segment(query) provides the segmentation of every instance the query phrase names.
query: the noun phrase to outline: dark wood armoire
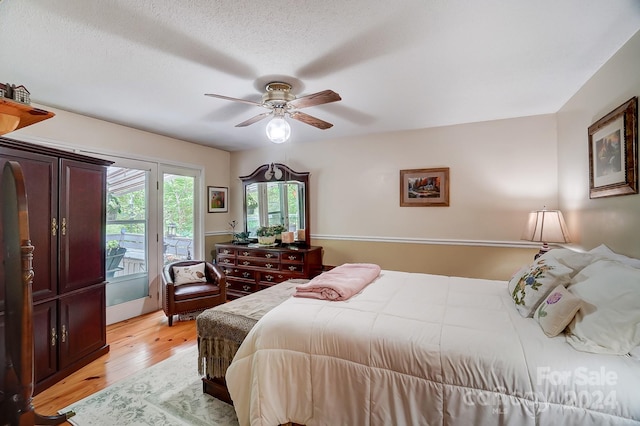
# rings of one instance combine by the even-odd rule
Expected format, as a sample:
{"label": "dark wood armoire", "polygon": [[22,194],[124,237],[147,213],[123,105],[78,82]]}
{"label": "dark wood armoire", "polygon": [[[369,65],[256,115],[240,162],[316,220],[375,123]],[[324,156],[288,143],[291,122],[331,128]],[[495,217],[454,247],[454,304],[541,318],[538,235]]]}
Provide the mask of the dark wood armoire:
{"label": "dark wood armoire", "polygon": [[[29,225],[33,256],[33,328],[34,350],[34,394],[38,393],[107,352],[109,348],[106,341],[105,261],[105,225],[106,169],[111,162],[61,150],[0,137],[0,171],[8,160],[18,162],[23,170],[29,209]],[[5,302],[4,285],[0,285],[0,354],[0,365],[5,365]],[[0,250],[0,284],[5,281],[4,253]],[[4,383],[4,368],[0,373],[0,383]]]}

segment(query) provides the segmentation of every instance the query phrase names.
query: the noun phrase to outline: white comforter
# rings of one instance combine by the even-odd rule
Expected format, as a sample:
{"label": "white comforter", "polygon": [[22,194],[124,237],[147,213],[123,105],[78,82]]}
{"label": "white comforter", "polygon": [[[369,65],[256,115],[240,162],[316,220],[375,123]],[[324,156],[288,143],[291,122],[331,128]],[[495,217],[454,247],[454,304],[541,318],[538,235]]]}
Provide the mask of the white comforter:
{"label": "white comforter", "polygon": [[640,424],[640,361],[630,357],[599,355],[578,352],[566,343],[563,336],[547,338],[535,320],[519,316],[508,294],[505,282],[388,271],[382,271],[381,276],[359,294],[342,303],[293,297],[265,315],[249,333],[228,370],[226,380],[241,424],[274,425],[292,422],[308,425],[437,425]]}

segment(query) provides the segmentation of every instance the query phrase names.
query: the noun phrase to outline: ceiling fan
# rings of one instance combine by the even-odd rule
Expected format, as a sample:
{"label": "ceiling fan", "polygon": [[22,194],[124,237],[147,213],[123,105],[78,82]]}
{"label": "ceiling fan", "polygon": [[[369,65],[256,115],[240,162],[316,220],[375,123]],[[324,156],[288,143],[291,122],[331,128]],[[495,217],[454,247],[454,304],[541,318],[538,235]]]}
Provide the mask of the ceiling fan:
{"label": "ceiling fan", "polygon": [[273,114],[273,118],[267,127],[267,135],[272,141],[277,143],[286,141],[290,133],[289,124],[284,120],[285,114],[291,118],[323,130],[331,128],[333,124],[299,111],[300,109],[342,100],[339,94],[331,90],[326,90],[297,98],[291,92],[292,86],[284,82],[270,82],[265,85],[265,92],[262,96],[262,103],[215,94],[204,94],[207,96],[259,106],[271,110],[255,116],[236,125],[235,127],[245,127],[255,123]]}

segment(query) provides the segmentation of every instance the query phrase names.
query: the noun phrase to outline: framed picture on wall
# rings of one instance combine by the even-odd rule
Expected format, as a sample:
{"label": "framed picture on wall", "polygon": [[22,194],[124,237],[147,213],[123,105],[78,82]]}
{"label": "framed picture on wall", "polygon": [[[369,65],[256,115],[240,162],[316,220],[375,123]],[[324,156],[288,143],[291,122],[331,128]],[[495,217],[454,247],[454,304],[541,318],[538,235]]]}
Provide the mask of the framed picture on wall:
{"label": "framed picture on wall", "polygon": [[589,143],[589,177],[590,185],[589,198],[597,198],[638,193],[638,173],[637,166],[638,150],[637,129],[638,125],[637,108],[638,98],[634,97],[591,125],[588,129]]}
{"label": "framed picture on wall", "polygon": [[400,207],[445,206],[449,206],[449,168],[430,168],[426,169],[418,169],[400,170]]}
{"label": "framed picture on wall", "polygon": [[208,186],[208,213],[213,213],[228,212],[228,187],[220,187]]}

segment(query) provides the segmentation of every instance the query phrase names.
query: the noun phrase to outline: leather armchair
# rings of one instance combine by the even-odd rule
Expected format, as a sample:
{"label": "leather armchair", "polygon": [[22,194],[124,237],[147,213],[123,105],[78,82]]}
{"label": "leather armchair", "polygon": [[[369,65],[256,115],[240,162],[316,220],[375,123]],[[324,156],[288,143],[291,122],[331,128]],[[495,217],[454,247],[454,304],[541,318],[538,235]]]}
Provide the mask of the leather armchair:
{"label": "leather armchair", "polygon": [[[204,261],[193,260],[189,261],[178,261],[170,263],[164,266],[162,274],[162,289],[163,309],[168,318],[168,325],[172,326],[174,315],[195,312],[210,308],[226,302],[226,277],[223,271],[217,265]],[[175,285],[174,282],[175,277],[173,271],[174,266],[182,267],[194,265],[199,263],[205,263],[205,268],[206,282],[198,282]]]}

